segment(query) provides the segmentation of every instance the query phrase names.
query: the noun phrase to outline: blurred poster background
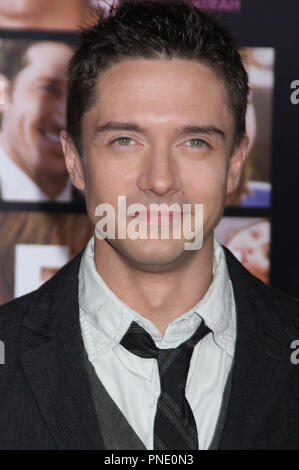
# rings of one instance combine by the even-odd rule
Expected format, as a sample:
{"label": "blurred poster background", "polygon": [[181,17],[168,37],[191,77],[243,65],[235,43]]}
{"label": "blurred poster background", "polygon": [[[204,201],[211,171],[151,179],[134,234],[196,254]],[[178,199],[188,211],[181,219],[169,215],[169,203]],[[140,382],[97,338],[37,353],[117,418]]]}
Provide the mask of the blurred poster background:
{"label": "blurred poster background", "polygon": [[85,247],[93,232],[92,227],[86,213],[45,211],[25,210],[0,211],[1,242],[0,249],[0,263],[1,267],[0,284],[0,303],[6,302],[19,295],[36,288],[44,282],[69,260]]}
{"label": "blurred poster background", "polygon": [[245,267],[253,274],[268,285],[270,278],[270,223],[269,219],[263,218],[241,217],[228,217],[224,216],[218,225],[215,231],[215,237],[222,245],[226,246]]}
{"label": "blurred poster background", "polygon": [[[58,133],[65,127],[66,81],[67,67],[75,47],[80,27],[91,24],[94,20],[94,12],[100,7],[104,13],[113,1],[83,0],[0,0],[0,237],[0,304],[35,288],[47,280],[66,262],[85,247],[93,232],[85,211],[84,194],[73,188],[66,172]],[[228,198],[225,215],[216,230],[216,238],[231,250],[247,269],[266,283],[271,283],[271,231],[273,215],[272,203],[273,123],[275,111],[274,92],[276,86],[277,56],[281,57],[278,43],[268,38],[285,33],[262,28],[261,3],[251,0],[239,0],[237,9],[228,1],[196,2],[203,9],[222,11],[223,18],[229,27],[230,23],[237,25],[242,24],[238,34],[243,58],[249,74],[251,89],[247,118],[247,130],[250,140],[248,157],[234,193]],[[248,12],[256,17],[254,40],[250,41],[252,24],[246,22]]]}
{"label": "blurred poster background", "polygon": [[271,203],[271,166],[273,103],[274,71],[275,50],[272,48],[256,47],[252,48],[248,47],[242,49],[241,53],[248,72],[250,84],[250,94],[246,120],[247,132],[249,139],[249,147],[246,161],[236,189],[233,195],[229,197],[227,202],[228,206],[257,207],[270,207]]}

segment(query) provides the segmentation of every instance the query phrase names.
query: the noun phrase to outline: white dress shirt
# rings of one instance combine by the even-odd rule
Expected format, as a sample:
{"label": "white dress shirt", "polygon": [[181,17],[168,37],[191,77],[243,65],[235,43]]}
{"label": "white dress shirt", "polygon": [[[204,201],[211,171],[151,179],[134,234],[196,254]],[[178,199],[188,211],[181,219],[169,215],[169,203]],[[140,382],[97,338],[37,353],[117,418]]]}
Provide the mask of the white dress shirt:
{"label": "white dress shirt", "polygon": [[[28,175],[7,155],[0,146],[0,187],[1,199],[5,201],[30,202],[41,202],[50,201],[50,199]],[[61,193],[57,197],[51,200],[57,202],[70,202],[72,199],[72,182],[68,179],[65,187]]]}
{"label": "white dress shirt", "polygon": [[233,360],[236,332],[236,315],[233,291],[226,264],[224,250],[214,238],[213,280],[204,297],[191,309],[175,319],[168,325],[163,338],[153,323],[133,310],[116,296],[106,284],[96,269],[94,261],[94,239],[92,238],[84,251],[79,271],[79,293],[80,323],[84,344],[89,358],[101,382],[116,404],[148,450],[153,450],[153,428],[157,402],[160,392],[160,382],[157,362],[155,358],[146,359],[135,355],[119,344],[133,320],[144,328],[152,337],[158,348],[175,348],[191,336],[203,319],[212,331],[194,347],[188,374],[185,393],[194,415],[198,431],[199,449],[208,449],[214,434],[221,406],[222,397],[226,381]]}

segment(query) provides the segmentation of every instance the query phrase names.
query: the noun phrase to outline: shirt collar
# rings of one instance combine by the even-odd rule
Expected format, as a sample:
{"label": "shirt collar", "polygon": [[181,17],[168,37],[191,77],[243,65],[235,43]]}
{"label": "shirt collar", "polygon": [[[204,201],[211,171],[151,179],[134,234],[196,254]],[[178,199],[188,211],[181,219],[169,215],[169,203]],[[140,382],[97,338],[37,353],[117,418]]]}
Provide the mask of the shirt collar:
{"label": "shirt collar", "polygon": [[[0,181],[1,199],[9,201],[34,202],[38,201],[40,202],[49,201],[50,199],[30,177],[8,156],[0,145]],[[72,184],[69,178],[68,179],[66,185],[60,194],[52,200],[58,202],[70,202],[72,198]]]}
{"label": "shirt collar", "polygon": [[231,356],[233,356],[235,339],[235,309],[233,291],[226,264],[224,251],[220,244],[214,238],[213,275],[213,280],[203,298],[191,309],[178,317],[168,325],[163,338],[161,338],[160,332],[151,321],[143,317],[118,298],[108,286],[96,269],[94,261],[94,239],[92,236],[83,254],[79,271],[79,295],[80,317],[82,322],[94,331],[97,338],[95,342],[91,340],[95,354],[99,352],[104,353],[119,343],[133,320],[141,326],[150,334],[158,347],[163,348],[171,348],[176,347],[191,336],[203,319],[208,327],[212,330],[214,340],[218,346]]}

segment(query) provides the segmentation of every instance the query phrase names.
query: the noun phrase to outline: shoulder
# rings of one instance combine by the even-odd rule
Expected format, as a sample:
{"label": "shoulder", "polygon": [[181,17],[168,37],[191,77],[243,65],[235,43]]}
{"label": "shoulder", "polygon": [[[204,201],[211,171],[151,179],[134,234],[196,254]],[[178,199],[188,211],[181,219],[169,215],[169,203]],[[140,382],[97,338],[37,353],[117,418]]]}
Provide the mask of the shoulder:
{"label": "shoulder", "polygon": [[55,306],[62,305],[71,309],[76,304],[78,291],[78,274],[82,253],[81,252],[64,266],[50,279],[43,284],[37,289],[27,294],[12,300],[0,306],[0,340],[8,332],[16,329],[23,324],[26,316],[27,323],[32,321],[37,324],[42,328],[47,328],[50,324],[53,316],[56,310]]}
{"label": "shoulder", "polygon": [[25,295],[12,300],[0,306],[0,334],[8,328],[12,327],[17,326],[21,323],[23,318],[34,295],[35,291]]}
{"label": "shoulder", "polygon": [[259,318],[267,322],[267,323],[280,324],[291,331],[299,333],[299,299],[296,298],[280,290],[265,284],[260,280],[251,274],[234,256],[227,248],[223,247],[225,253],[227,265],[235,296],[237,302],[245,303],[258,313]]}
{"label": "shoulder", "polygon": [[290,330],[296,329],[299,335],[299,299],[296,298],[286,293],[272,287],[265,286],[269,297],[279,308],[280,314],[286,325],[287,325],[292,329]]}

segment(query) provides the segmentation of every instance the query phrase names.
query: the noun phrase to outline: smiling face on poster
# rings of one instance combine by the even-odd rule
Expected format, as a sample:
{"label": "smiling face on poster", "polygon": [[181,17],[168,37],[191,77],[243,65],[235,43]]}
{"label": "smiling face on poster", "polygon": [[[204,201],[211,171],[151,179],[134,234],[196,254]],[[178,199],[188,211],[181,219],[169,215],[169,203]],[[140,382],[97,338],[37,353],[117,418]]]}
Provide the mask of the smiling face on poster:
{"label": "smiling face on poster", "polygon": [[66,86],[68,63],[73,53],[73,48],[66,42],[46,41],[2,40],[0,47],[0,76],[4,92],[4,102],[1,106],[0,165],[0,178],[1,196],[3,200],[14,201],[39,201],[56,200],[60,202],[69,202],[72,197],[72,191],[65,167],[59,133],[65,126]]}

